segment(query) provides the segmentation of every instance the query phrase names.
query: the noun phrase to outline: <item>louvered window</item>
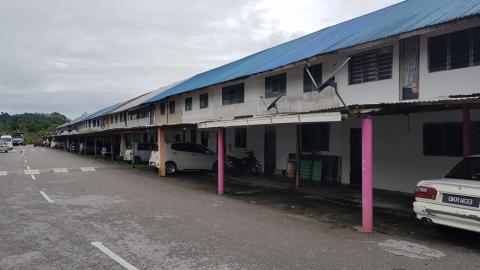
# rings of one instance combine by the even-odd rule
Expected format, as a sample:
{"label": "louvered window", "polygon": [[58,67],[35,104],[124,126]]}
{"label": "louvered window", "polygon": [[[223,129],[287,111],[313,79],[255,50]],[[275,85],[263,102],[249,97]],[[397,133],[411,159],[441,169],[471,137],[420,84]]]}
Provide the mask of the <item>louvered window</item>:
{"label": "louvered window", "polygon": [[480,27],[477,27],[430,38],[428,39],[429,67],[429,71],[431,72],[469,67],[471,66],[480,65]]}
{"label": "louvered window", "polygon": [[382,48],[368,51],[357,54],[352,56],[349,65],[349,84],[357,84],[365,82],[375,81],[388,79],[392,79],[392,70],[393,48],[392,46]]}
{"label": "louvered window", "polygon": [[286,94],[286,73],[282,73],[284,74],[280,74],[268,77],[265,78],[265,97],[267,98],[271,98],[276,97],[282,94]]}

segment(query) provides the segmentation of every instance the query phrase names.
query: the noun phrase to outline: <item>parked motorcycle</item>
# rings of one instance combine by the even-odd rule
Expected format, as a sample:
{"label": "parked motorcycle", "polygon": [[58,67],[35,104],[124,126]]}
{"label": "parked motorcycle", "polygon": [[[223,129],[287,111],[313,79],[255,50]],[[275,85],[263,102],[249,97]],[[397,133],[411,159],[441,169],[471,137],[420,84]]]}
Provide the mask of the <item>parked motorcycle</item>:
{"label": "parked motorcycle", "polygon": [[259,175],[261,173],[262,169],[260,162],[257,160],[252,150],[248,151],[246,151],[247,156],[243,158],[239,158],[232,156],[228,155],[226,158],[225,166],[227,171],[234,172],[243,172],[255,175]]}

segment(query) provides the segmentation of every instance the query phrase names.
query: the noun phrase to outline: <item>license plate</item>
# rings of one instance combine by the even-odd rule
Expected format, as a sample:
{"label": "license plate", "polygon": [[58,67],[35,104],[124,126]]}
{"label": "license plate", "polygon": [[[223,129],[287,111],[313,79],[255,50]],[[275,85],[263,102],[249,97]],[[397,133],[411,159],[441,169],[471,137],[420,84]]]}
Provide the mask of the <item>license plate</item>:
{"label": "license plate", "polygon": [[480,205],[480,198],[471,197],[458,195],[447,194],[443,194],[442,201],[442,202],[446,203],[459,205],[471,207],[477,207],[477,209]]}

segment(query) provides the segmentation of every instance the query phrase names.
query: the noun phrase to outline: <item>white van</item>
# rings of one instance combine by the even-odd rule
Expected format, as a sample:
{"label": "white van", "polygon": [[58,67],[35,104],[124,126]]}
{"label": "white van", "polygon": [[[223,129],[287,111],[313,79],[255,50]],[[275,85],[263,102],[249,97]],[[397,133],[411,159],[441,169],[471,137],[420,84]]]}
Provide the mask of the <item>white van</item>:
{"label": "white van", "polygon": [[1,138],[5,140],[8,148],[8,150],[12,150],[13,148],[13,139],[11,135],[2,135]]}
{"label": "white van", "polygon": [[[151,154],[151,151],[157,148],[156,144],[144,143],[134,143],[135,149],[135,157],[136,157],[135,161],[148,162]],[[133,150],[130,148],[125,151],[124,157],[124,161],[131,162],[133,158]]]}
{"label": "white van", "polygon": [[[177,142],[175,143],[166,143],[165,160],[166,158],[165,167],[166,174],[171,175],[180,170],[206,170],[217,171],[217,155],[212,151],[200,144],[183,142]],[[158,151],[152,151],[150,157],[149,166],[159,168],[158,157]]]}

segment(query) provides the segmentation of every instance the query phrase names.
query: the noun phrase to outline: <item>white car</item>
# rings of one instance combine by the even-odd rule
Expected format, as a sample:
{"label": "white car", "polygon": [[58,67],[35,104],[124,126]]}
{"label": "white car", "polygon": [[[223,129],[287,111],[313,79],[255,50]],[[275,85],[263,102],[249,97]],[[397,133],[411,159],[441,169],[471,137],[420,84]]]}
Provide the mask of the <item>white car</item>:
{"label": "white car", "polygon": [[[165,168],[166,174],[171,175],[181,170],[208,170],[217,171],[217,154],[200,144],[179,142],[177,143],[166,143],[165,160]],[[159,168],[158,157],[158,151],[152,151],[149,162],[150,166]]]}
{"label": "white car", "polygon": [[5,140],[8,150],[13,150],[13,140],[12,136],[8,135],[2,135],[0,138]]}
{"label": "white car", "polygon": [[0,138],[0,151],[6,153],[8,153],[8,148],[7,143],[5,139]]}
{"label": "white car", "polygon": [[416,185],[415,200],[413,207],[417,218],[428,224],[438,224],[467,230],[476,232],[480,232],[480,155],[465,158],[446,175],[446,177],[436,180],[427,180],[421,181]]}
{"label": "white car", "polygon": [[[136,161],[138,160],[144,162],[148,162],[151,155],[152,150],[156,149],[157,148],[155,144],[143,143],[134,143],[135,149],[135,153]],[[133,150],[131,149],[126,149],[124,156],[124,160],[128,162],[131,162],[133,157]]]}

